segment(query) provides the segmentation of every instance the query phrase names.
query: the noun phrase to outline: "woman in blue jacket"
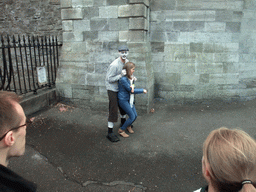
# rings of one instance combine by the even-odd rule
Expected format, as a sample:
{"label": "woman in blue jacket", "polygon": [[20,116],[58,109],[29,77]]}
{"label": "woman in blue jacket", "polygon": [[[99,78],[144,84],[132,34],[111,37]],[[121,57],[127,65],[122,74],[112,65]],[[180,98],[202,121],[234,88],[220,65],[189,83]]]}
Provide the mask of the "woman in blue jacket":
{"label": "woman in blue jacket", "polygon": [[129,62],[124,65],[123,69],[126,70],[126,76],[124,76],[119,80],[118,87],[118,101],[119,105],[126,113],[129,117],[118,131],[119,134],[124,137],[129,137],[129,135],[125,133],[126,128],[129,133],[134,133],[134,132],[131,127],[131,124],[136,120],[137,116],[136,110],[134,104],[134,94],[147,93],[147,89],[134,89],[133,79],[134,80],[133,74],[135,70],[135,64],[131,62]]}

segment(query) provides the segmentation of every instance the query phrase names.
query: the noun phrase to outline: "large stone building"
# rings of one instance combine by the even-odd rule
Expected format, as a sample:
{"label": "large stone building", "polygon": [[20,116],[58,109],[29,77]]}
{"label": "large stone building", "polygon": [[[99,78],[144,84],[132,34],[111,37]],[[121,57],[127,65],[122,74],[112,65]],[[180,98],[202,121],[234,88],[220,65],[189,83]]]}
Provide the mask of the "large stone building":
{"label": "large stone building", "polygon": [[121,44],[127,44],[130,49],[129,59],[136,64],[137,87],[142,87],[149,90],[147,95],[136,96],[138,110],[149,111],[154,98],[160,98],[170,103],[181,103],[221,99],[226,101],[255,99],[256,90],[255,86],[256,70],[255,62],[256,58],[256,13],[256,0],[250,0],[42,0],[28,0],[12,1],[0,1],[2,12],[1,21],[2,33],[27,33],[39,35],[54,33],[58,35],[63,42],[59,72],[57,78],[57,87],[62,97],[82,106],[106,110],[108,106],[107,94],[104,81],[107,68],[112,61],[118,56],[117,47]]}

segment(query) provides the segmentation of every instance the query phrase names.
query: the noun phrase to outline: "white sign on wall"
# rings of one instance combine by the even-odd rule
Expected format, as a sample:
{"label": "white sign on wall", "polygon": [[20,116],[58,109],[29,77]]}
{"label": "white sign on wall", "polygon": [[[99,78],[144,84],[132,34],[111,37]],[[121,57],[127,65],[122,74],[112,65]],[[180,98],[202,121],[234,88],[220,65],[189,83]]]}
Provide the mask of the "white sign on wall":
{"label": "white sign on wall", "polygon": [[42,85],[42,84],[46,84],[47,82],[47,78],[46,67],[44,66],[40,66],[42,67],[37,67],[37,73],[38,79],[38,83]]}

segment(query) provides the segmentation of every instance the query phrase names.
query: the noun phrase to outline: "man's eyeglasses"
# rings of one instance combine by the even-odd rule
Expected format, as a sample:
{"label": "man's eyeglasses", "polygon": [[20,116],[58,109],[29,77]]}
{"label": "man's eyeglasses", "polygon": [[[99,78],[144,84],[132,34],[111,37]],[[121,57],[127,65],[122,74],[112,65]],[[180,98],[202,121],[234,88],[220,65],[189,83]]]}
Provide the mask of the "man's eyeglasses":
{"label": "man's eyeglasses", "polygon": [[0,141],[5,137],[8,132],[18,129],[22,127],[30,125],[32,122],[31,120],[27,118],[26,121],[26,123],[17,127],[13,128],[12,128],[3,135],[0,139]]}

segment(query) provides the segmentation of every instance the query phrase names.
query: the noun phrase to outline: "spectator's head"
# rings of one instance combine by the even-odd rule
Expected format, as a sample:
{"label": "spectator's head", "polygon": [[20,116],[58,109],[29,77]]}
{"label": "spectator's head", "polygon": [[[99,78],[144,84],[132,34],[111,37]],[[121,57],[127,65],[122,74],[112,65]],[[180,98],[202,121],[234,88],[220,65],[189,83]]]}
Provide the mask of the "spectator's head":
{"label": "spectator's head", "polygon": [[130,80],[131,78],[131,77],[133,74],[134,70],[132,69],[135,69],[135,64],[131,62],[128,62],[124,65],[123,69],[127,70],[126,71],[126,75]]}
{"label": "spectator's head", "polygon": [[19,98],[15,93],[11,92],[4,91],[0,91],[0,164],[7,166],[8,159],[11,157],[16,156],[20,156],[24,154],[25,150],[25,143],[26,139],[25,138],[26,134],[27,120],[24,112],[23,109],[19,103],[20,99]]}
{"label": "spectator's head", "polygon": [[242,130],[234,129],[223,128],[219,128],[219,129],[212,131],[207,138],[204,143],[203,150],[203,157],[202,164],[203,174],[209,185],[209,188],[216,192],[236,192],[241,191],[252,192],[256,192],[255,185],[256,187],[256,144],[255,140]]}

